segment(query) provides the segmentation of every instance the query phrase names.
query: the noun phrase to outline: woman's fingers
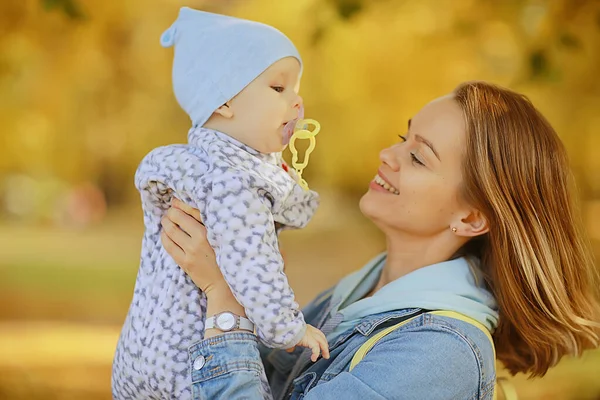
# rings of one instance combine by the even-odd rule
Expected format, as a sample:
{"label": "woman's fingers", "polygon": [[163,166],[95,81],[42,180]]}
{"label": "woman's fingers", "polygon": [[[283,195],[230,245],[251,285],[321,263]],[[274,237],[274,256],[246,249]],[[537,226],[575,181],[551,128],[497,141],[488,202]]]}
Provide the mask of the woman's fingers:
{"label": "woman's fingers", "polygon": [[167,252],[175,261],[180,266],[185,260],[185,254],[183,250],[170,238],[164,230],[162,230],[161,235],[161,239],[163,246]]}
{"label": "woman's fingers", "polygon": [[[214,251],[207,239],[207,230],[199,221],[200,215],[198,211],[189,208],[179,201],[173,200],[172,206],[161,220],[162,225],[161,240],[166,250],[199,288],[207,293],[214,287],[222,283],[226,285],[222,274],[217,265]],[[195,216],[190,215],[186,210]]]}
{"label": "woman's fingers", "polygon": [[182,249],[184,253],[187,253],[191,245],[192,240],[190,236],[175,222],[168,216],[161,218],[162,231],[165,232],[169,239]]}
{"label": "woman's fingers", "polygon": [[[175,207],[172,207],[168,210],[166,215],[168,219],[174,223],[189,236],[193,238],[202,237],[206,236],[206,228],[193,217],[181,210]],[[187,249],[183,246],[184,250]]]}
{"label": "woman's fingers", "polygon": [[177,208],[189,215],[191,216],[199,222],[202,223],[202,219],[199,210],[188,205],[176,198],[173,198],[172,202],[172,206]]}

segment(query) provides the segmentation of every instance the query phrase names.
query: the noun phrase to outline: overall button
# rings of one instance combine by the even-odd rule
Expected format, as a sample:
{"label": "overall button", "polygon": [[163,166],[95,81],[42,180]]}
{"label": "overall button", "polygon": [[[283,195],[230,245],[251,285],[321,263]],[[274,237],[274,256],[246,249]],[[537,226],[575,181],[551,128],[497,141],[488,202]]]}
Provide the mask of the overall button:
{"label": "overall button", "polygon": [[193,369],[197,371],[201,370],[205,364],[205,360],[204,356],[201,355],[195,359],[193,363]]}

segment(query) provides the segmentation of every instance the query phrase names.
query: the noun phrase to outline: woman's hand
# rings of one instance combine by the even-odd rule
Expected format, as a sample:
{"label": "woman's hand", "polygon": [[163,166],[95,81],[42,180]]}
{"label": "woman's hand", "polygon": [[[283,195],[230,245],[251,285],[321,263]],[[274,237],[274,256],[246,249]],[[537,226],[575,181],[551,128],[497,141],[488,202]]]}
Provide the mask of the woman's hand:
{"label": "woman's hand", "polygon": [[[193,208],[174,198],[171,207],[161,221],[163,228],[161,232],[161,240],[166,251],[194,282],[207,296],[207,316],[212,316],[224,311],[229,311],[241,316],[246,316],[244,309],[234,297],[217,264],[215,254],[207,239],[207,232],[201,221],[199,210]],[[210,329],[205,332],[205,339],[222,333],[215,329]]]}
{"label": "woman's hand", "polygon": [[161,241],[168,254],[172,256],[175,261],[190,277],[198,287],[208,295],[216,287],[220,287],[226,284],[217,264],[214,252],[207,240],[207,232],[201,221],[200,212],[173,197],[172,206],[162,220]]}

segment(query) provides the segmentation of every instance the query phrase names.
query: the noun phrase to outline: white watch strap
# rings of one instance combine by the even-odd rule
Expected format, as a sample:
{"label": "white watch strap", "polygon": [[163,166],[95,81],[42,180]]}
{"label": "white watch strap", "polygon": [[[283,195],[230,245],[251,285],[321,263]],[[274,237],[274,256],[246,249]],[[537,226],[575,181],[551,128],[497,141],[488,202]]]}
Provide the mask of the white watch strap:
{"label": "white watch strap", "polygon": [[212,317],[208,317],[205,321],[205,330],[208,329],[213,329],[214,327],[215,317],[217,316],[210,316]]}
{"label": "white watch strap", "polygon": [[254,332],[255,327],[253,322],[247,318],[239,316],[239,329],[246,330],[253,332]]}
{"label": "white watch strap", "polygon": [[[233,329],[240,329],[249,331],[254,332],[254,323],[246,317],[239,316],[235,314],[231,313],[237,318],[239,322],[239,326],[236,328],[234,327]],[[215,325],[215,321],[219,314],[212,316],[207,318],[205,322],[205,329],[219,329]]]}

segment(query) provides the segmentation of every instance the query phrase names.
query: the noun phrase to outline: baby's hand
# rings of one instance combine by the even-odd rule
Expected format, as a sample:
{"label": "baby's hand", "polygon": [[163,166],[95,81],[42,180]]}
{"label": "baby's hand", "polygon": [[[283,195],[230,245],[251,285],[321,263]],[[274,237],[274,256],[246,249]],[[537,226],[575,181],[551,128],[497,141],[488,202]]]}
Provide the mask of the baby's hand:
{"label": "baby's hand", "polygon": [[304,336],[297,345],[298,346],[309,348],[312,350],[311,361],[316,362],[318,358],[321,353],[325,359],[329,359],[329,349],[327,340],[324,334],[318,329],[310,325],[308,325]]}

